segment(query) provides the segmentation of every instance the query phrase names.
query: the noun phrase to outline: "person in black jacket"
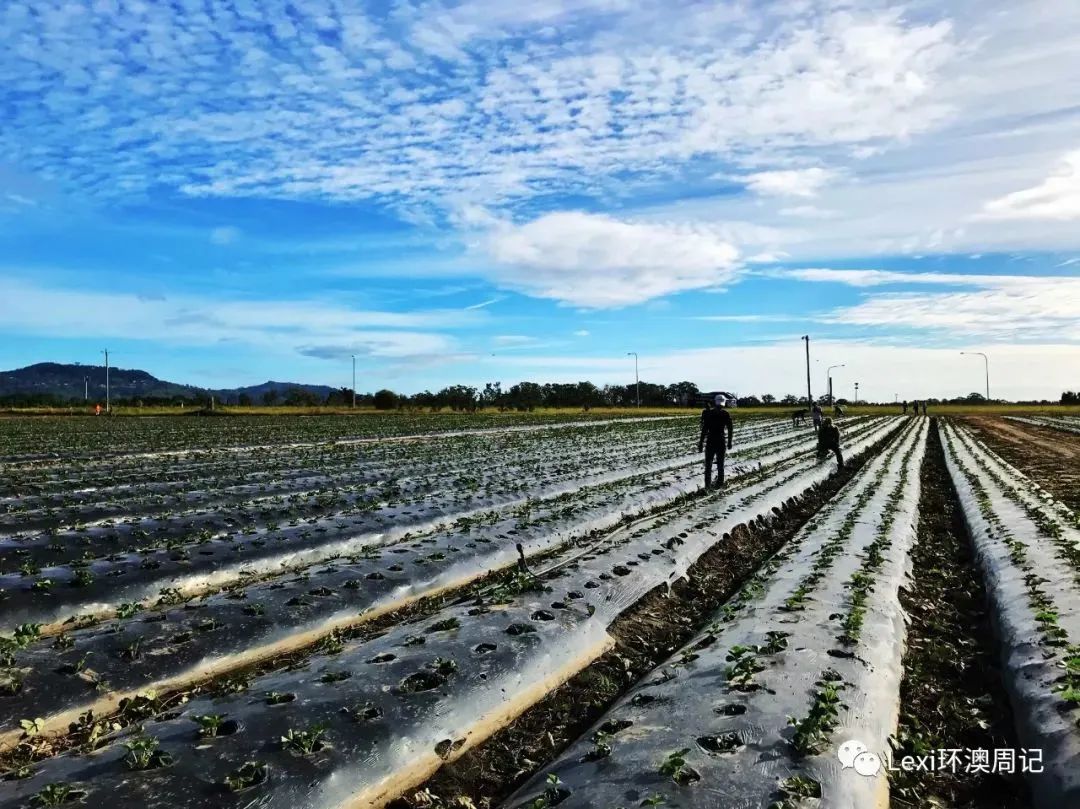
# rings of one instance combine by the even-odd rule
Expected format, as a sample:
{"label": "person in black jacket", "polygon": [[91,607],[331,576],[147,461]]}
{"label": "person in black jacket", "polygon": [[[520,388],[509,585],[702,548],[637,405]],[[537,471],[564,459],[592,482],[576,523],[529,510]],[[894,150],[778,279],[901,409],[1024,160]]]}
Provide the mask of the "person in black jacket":
{"label": "person in black jacket", "polygon": [[701,418],[701,431],[698,447],[700,453],[704,448],[705,456],[705,488],[711,487],[712,481],[712,466],[715,458],[718,471],[717,488],[724,484],[724,465],[726,449],[732,448],[733,434],[733,423],[730,415],[724,407],[726,400],[723,396],[717,396],[714,405],[703,411]]}
{"label": "person in black jacket", "polygon": [[838,464],[838,468],[843,469],[843,458],[840,446],[840,431],[833,423],[831,418],[825,418],[821,427],[818,433],[818,440],[817,453],[819,459],[823,459],[831,450],[834,453]]}

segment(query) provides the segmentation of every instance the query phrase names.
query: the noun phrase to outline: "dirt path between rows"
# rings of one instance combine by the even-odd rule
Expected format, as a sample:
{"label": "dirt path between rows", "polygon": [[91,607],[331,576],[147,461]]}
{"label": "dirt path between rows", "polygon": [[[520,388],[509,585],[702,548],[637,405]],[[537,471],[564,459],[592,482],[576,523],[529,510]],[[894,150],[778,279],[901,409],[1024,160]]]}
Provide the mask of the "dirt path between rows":
{"label": "dirt path between rows", "polygon": [[1080,510],[1080,435],[1010,421],[999,416],[975,416],[964,419],[964,423],[974,428],[979,438],[1011,464],[1029,476],[1074,510]]}
{"label": "dirt path between rows", "polygon": [[[1013,731],[1012,714],[999,672],[998,653],[987,612],[985,591],[953,484],[948,474],[936,418],[921,472],[922,491],[918,519],[918,538],[912,552],[913,576],[900,591],[900,600],[909,622],[900,698],[901,710],[893,759],[939,749],[989,750],[1019,747]],[[1023,781],[993,772],[967,772],[965,766],[954,772],[890,772],[891,808],[949,807],[953,809],[1024,809],[1031,804]]]}

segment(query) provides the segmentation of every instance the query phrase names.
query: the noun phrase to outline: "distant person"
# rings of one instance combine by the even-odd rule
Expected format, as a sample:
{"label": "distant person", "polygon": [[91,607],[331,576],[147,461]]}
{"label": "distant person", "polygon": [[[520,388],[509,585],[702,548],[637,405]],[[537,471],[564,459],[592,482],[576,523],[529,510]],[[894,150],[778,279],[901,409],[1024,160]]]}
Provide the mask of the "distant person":
{"label": "distant person", "polygon": [[924,417],[927,416],[927,409],[928,405],[926,400],[925,399],[922,403],[922,413]]}
{"label": "distant person", "polygon": [[843,417],[845,414],[843,409],[841,405],[835,403],[833,410],[834,416],[839,417]]}
{"label": "distant person", "polygon": [[795,427],[799,424],[805,424],[805,419],[808,412],[805,408],[799,410],[793,411],[791,415],[793,427]]}
{"label": "distant person", "polygon": [[908,408],[908,404],[907,400],[904,400],[902,404],[903,410],[903,414],[906,415],[907,413]]}
{"label": "distant person", "polygon": [[702,412],[701,431],[698,447],[700,453],[704,448],[705,456],[705,488],[712,486],[712,466],[715,459],[718,470],[717,488],[724,485],[724,466],[726,449],[731,449],[733,440],[733,423],[730,415],[725,408],[726,398],[717,395],[713,407],[708,407]]}
{"label": "distant person", "polygon": [[819,404],[815,403],[812,408],[812,418],[814,429],[819,430],[822,424],[823,414],[822,410]]}
{"label": "distant person", "polygon": [[913,415],[917,416],[919,412],[919,400],[914,400],[912,404],[912,411]]}
{"label": "distant person", "polygon": [[835,455],[839,469],[843,469],[843,458],[840,446],[840,431],[834,424],[831,418],[825,418],[818,434],[817,454],[819,459],[824,459],[831,450]]}
{"label": "distant person", "polygon": [[100,404],[96,404],[95,409],[95,414],[96,416],[100,416],[101,412],[102,409]]}

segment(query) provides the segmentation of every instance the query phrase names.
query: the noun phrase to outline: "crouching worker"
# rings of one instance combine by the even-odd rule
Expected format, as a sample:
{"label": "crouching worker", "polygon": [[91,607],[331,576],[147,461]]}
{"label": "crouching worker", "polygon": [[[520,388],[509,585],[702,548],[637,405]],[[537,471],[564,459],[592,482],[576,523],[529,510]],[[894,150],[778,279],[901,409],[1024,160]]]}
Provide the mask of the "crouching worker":
{"label": "crouching worker", "polygon": [[817,454],[819,459],[824,459],[831,450],[834,453],[838,464],[838,468],[843,469],[843,458],[840,446],[840,431],[833,423],[831,418],[825,418],[818,433],[818,437]]}
{"label": "crouching worker", "polygon": [[703,411],[701,419],[701,431],[698,447],[700,453],[704,447],[705,457],[705,488],[711,487],[712,465],[715,459],[718,470],[718,488],[724,484],[724,472],[725,452],[732,447],[733,431],[733,420],[725,408],[726,400],[724,396],[717,396],[713,407]]}

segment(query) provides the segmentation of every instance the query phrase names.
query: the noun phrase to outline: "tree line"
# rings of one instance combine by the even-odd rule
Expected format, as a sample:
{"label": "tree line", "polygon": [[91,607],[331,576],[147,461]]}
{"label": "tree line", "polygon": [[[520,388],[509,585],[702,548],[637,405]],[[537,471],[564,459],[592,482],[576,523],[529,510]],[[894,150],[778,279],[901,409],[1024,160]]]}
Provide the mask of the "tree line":
{"label": "tree line", "polygon": [[[356,394],[356,405],[383,410],[448,410],[468,412],[484,409],[528,411],[544,408],[576,408],[586,410],[596,407],[635,407],[639,393],[635,384],[597,386],[591,382],[551,383],[521,382],[504,389],[500,382],[490,382],[481,387],[462,385],[448,386],[434,392],[427,390],[409,395],[387,389]],[[295,386],[281,391],[272,389],[257,398],[245,393],[234,396],[215,397],[214,405],[230,406],[349,407],[353,400],[352,390],[346,387],[335,389],[323,396],[309,389]],[[665,385],[641,381],[640,386],[641,407],[701,407],[705,397],[696,384],[688,381]],[[211,404],[211,394],[193,397],[113,397],[112,404],[119,407],[189,406],[208,408]],[[0,408],[81,406],[82,401],[52,394],[18,394],[0,395]],[[806,395],[740,395],[737,400],[739,407],[806,407]],[[985,396],[974,392],[966,396],[947,399],[928,398],[928,404],[986,404]],[[1065,391],[1058,402],[1046,400],[1016,402],[1030,405],[1080,404],[1080,392]],[[849,404],[848,400],[839,397],[838,404]],[[826,405],[825,396],[817,400]]]}

